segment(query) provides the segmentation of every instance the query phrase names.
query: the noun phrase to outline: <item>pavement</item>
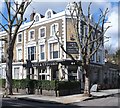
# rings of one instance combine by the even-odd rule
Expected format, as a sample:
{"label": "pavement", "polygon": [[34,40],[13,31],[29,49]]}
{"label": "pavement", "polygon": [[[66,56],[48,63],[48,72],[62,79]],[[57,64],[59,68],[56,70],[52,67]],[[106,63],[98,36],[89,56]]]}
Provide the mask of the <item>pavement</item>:
{"label": "pavement", "polygon": [[52,102],[56,102],[64,104],[74,103],[88,100],[96,98],[100,98],[109,96],[120,93],[120,90],[116,89],[109,89],[107,90],[100,90],[97,92],[91,92],[91,97],[85,96],[82,94],[78,94],[66,96],[54,97],[56,96],[50,96],[36,95],[27,95],[17,94],[19,93],[12,95],[8,96],[11,98],[16,98],[21,100],[25,100],[37,102],[41,101],[45,101],[49,102],[48,101]]}

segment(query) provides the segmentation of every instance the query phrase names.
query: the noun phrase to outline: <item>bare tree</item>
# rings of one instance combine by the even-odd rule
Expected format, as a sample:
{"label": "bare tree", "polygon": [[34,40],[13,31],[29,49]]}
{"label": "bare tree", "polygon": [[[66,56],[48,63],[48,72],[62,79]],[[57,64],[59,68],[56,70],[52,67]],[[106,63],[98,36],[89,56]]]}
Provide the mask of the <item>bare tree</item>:
{"label": "bare tree", "polygon": [[[108,12],[108,8],[107,8],[104,13],[100,8],[101,13],[99,17],[98,22],[93,24],[91,22],[91,15],[90,11],[91,5],[92,3],[89,4],[88,9],[88,13],[86,17],[84,14],[82,8],[81,2],[73,2],[71,7],[71,4],[68,9],[70,13],[72,26],[73,26],[75,35],[74,37],[78,46],[81,60],[76,60],[76,59],[73,55],[66,51],[64,47],[62,42],[60,40],[58,34],[58,32],[56,32],[56,36],[60,45],[61,49],[74,61],[76,65],[81,66],[82,66],[82,71],[83,69],[85,79],[84,92],[85,95],[90,95],[90,63],[92,56],[97,52],[101,45],[102,47],[104,43],[104,36],[105,32],[109,29],[110,26],[109,26],[106,28],[104,28],[104,25],[106,20],[106,16]],[[87,32],[83,37],[80,32],[80,25],[81,23],[87,26]]]}
{"label": "bare tree", "polygon": [[6,39],[5,40],[7,43],[7,50],[6,65],[6,87],[8,94],[13,94],[12,89],[12,70],[13,54],[14,46],[16,39],[18,33],[21,32],[23,32],[19,30],[24,21],[26,21],[26,17],[24,20],[24,14],[27,8],[31,2],[31,0],[23,0],[20,2],[19,3],[14,1],[15,0],[4,0],[6,11],[7,9],[7,14],[5,15],[4,13],[0,12],[0,14],[7,23],[6,24],[2,23],[0,23],[1,28],[7,33]]}

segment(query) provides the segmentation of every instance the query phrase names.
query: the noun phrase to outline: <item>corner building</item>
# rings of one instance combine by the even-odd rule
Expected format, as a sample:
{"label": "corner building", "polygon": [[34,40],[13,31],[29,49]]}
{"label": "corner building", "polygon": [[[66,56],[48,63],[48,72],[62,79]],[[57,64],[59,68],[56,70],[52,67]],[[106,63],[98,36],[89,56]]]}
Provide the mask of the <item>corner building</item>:
{"label": "corner building", "polygon": [[[16,43],[15,44],[14,48],[13,69],[13,79],[22,79],[26,78],[27,75],[26,60],[30,60],[32,64],[32,66],[30,69],[30,79],[49,80],[56,80],[54,79],[63,80],[83,80],[83,72],[80,71],[71,58],[66,55],[66,54],[61,48],[57,38],[55,35],[56,32],[59,31],[57,34],[61,43],[63,44],[65,50],[72,54],[76,59],[76,60],[80,60],[80,56],[78,48],[76,42],[75,37],[74,28],[71,21],[71,17],[69,13],[69,10],[65,9],[64,11],[57,13],[50,9],[49,9],[45,12],[45,16],[38,13],[32,13],[30,17],[30,22],[25,23],[21,26],[20,30],[25,30],[17,35]],[[104,45],[101,45],[99,49],[96,54],[92,57],[91,62],[94,66],[97,65],[98,67],[104,64]],[[5,51],[6,45],[5,42],[2,46],[4,47],[4,54],[2,57],[1,69],[4,76],[2,75],[3,78],[5,78],[5,61],[3,61],[5,58]],[[82,23],[82,20],[80,23],[80,30],[81,36],[86,34],[87,32],[87,26]],[[0,36],[6,36],[6,34],[3,30],[1,33],[0,31]],[[29,27],[33,20],[35,20],[35,21],[31,28],[27,29],[25,29]],[[95,23],[91,22],[91,26]]]}

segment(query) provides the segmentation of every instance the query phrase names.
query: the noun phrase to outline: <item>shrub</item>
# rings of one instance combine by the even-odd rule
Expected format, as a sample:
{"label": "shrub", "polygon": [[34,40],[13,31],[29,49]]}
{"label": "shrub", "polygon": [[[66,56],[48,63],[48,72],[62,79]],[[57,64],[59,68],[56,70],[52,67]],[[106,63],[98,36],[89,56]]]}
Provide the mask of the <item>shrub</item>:
{"label": "shrub", "polygon": [[5,88],[5,83],[6,83],[5,79],[0,79],[0,87]]}
{"label": "shrub", "polygon": [[14,78],[13,83],[13,88],[18,88],[19,90],[20,86],[20,80],[15,80]]}
{"label": "shrub", "polygon": [[59,81],[58,84],[58,90],[67,90],[76,89],[80,89],[80,82],[78,81]]}

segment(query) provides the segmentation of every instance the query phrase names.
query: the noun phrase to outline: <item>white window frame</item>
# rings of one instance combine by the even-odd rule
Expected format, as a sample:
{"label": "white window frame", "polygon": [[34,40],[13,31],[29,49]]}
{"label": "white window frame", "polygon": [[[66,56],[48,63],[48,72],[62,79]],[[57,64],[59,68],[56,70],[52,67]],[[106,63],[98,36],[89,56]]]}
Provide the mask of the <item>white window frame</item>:
{"label": "white window frame", "polygon": [[30,60],[33,61],[37,60],[36,59],[36,57],[36,55],[37,57],[36,52],[37,47],[35,46],[28,46],[27,49],[27,60],[28,58],[28,48],[33,47],[35,47],[35,55],[34,53],[35,57],[34,56],[35,59],[33,60],[31,60],[31,57]]}
{"label": "white window frame", "polygon": [[[14,79],[20,79],[20,67],[14,67]],[[15,72],[15,69],[19,69],[19,71],[17,72],[17,75],[15,74],[16,72]],[[17,76],[17,77],[16,76]]]}
{"label": "white window frame", "polygon": [[51,11],[48,11],[47,14],[47,18],[51,18],[52,14]]}
{"label": "white window frame", "polygon": [[[32,29],[29,31],[28,40],[28,41],[35,40],[35,31],[36,30]],[[32,33],[29,33],[33,31],[34,33],[32,40],[30,34]]]}
{"label": "white window frame", "polygon": [[35,18],[35,22],[38,22],[40,20],[40,16],[38,15],[36,15]]}
{"label": "white window frame", "polygon": [[56,33],[59,29],[59,24],[57,23],[53,23],[50,28],[50,36],[55,36],[55,32],[53,35],[53,28],[52,30],[53,26],[57,25],[55,26],[57,26],[55,31]]}
{"label": "white window frame", "polygon": [[43,80],[42,77],[43,74],[45,77],[44,81],[45,80],[47,80],[47,78],[48,74],[46,69],[41,69],[39,73],[40,80]]}
{"label": "white window frame", "polygon": [[[23,41],[22,37],[23,39],[22,33],[19,33],[17,36],[17,43],[22,43],[22,39]],[[19,41],[19,35],[21,35],[21,41]]]}
{"label": "white window frame", "polygon": [[[46,52],[45,44],[40,44],[39,47],[39,61],[45,61],[46,59],[46,55],[45,50]],[[41,45],[44,45],[44,59],[41,59]]]}
{"label": "white window frame", "polygon": [[[59,60],[60,58],[60,50],[59,43],[56,41],[54,42],[49,42],[48,45],[48,60]],[[57,49],[58,53],[58,58],[52,58],[54,57],[50,58],[50,44],[52,44],[56,43],[58,44],[57,47],[58,51]]]}
{"label": "white window frame", "polygon": [[[40,27],[39,30],[39,38],[46,38],[46,27],[44,26],[42,27]],[[45,31],[45,36],[43,37],[41,37],[41,29],[44,29]]]}
{"label": "white window frame", "polygon": [[22,56],[21,54],[21,59],[18,59],[19,57],[18,49],[19,50],[20,48],[21,52],[22,55],[22,47],[18,48],[17,49],[17,61],[22,60]]}

